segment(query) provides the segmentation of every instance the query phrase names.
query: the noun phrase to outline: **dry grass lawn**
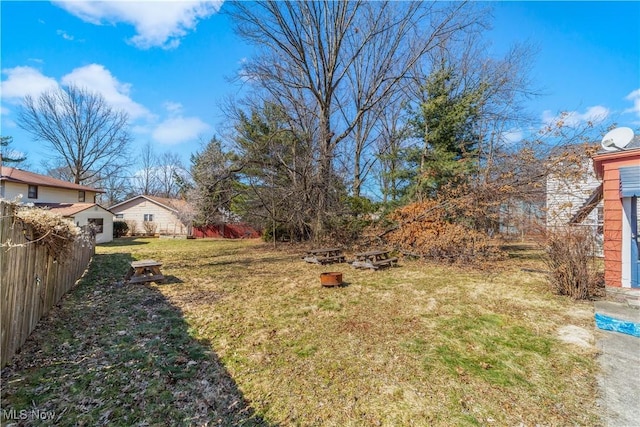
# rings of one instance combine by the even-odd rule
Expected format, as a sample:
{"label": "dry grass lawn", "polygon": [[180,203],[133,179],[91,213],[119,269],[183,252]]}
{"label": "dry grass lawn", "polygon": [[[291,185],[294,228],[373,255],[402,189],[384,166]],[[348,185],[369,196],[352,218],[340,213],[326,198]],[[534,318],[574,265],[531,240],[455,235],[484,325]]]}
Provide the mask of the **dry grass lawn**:
{"label": "dry grass lawn", "polygon": [[[60,424],[75,425],[74,420],[84,419],[86,425],[279,425],[322,426],[579,425],[598,426],[594,350],[563,343],[556,338],[558,328],[570,324],[593,330],[592,306],[551,295],[544,274],[521,270],[543,268],[534,251],[516,250],[510,258],[481,271],[401,259],[399,267],[378,271],[356,270],[347,264],[320,267],[302,262],[300,249],[286,247],[277,251],[258,241],[137,239],[102,245],[90,274],[43,326],[46,333],[36,334],[10,368],[3,370],[3,407],[44,406],[59,413],[69,407]],[[169,280],[161,285],[115,285],[131,259],[159,259]],[[62,349],[68,353],[56,375],[46,376],[36,365]],[[345,287],[323,289],[318,282],[322,271],[343,271]],[[96,329],[95,345],[77,344],[84,338],[73,323],[82,321]],[[120,382],[107,383],[114,375],[129,384],[138,401],[115,389]],[[90,407],[83,410],[70,388],[84,381],[78,392]],[[76,370],[84,352],[89,361],[98,358],[95,367]],[[35,391],[46,378],[49,383],[49,398]],[[98,326],[86,318],[89,311],[97,315]],[[105,364],[118,367],[114,371],[105,370]],[[106,327],[106,317],[117,324]],[[149,386],[158,389],[149,396]]]}

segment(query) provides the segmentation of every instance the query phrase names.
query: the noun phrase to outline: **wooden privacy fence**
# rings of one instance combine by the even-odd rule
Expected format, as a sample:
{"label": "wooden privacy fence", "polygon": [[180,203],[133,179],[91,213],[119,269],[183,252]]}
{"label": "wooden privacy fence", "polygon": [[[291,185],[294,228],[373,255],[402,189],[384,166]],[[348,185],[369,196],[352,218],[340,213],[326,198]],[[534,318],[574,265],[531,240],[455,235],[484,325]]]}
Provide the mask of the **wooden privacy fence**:
{"label": "wooden privacy fence", "polygon": [[241,223],[230,223],[228,224],[212,225],[200,227],[194,227],[192,233],[194,238],[226,238],[231,239],[254,238],[259,238],[261,235],[259,231],[247,224]]}
{"label": "wooden privacy fence", "polygon": [[51,307],[55,305],[67,291],[71,289],[86,269],[95,251],[95,240],[88,242],[84,239],[75,239],[71,254],[68,259],[57,261],[46,247],[36,243],[29,243],[25,237],[21,223],[15,216],[15,204],[0,202],[1,221],[0,228],[0,326],[1,333],[0,350],[0,366],[4,367],[33,331],[41,317],[48,313]]}

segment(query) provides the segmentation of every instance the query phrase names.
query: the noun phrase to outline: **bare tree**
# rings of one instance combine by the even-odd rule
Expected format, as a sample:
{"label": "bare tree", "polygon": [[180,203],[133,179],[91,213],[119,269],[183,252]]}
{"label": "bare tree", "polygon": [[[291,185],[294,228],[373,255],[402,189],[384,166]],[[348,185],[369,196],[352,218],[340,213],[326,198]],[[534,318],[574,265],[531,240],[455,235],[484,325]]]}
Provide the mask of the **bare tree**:
{"label": "bare tree", "polygon": [[357,30],[345,34],[345,51],[350,65],[346,70],[345,80],[346,94],[336,97],[339,113],[347,131],[351,128],[346,149],[349,155],[344,158],[350,161],[352,174],[351,191],[357,197],[366,178],[377,158],[375,154],[375,142],[380,136],[379,124],[389,105],[406,95],[410,82],[409,75],[418,64],[428,63],[428,54],[437,47],[448,44],[450,39],[457,33],[476,32],[481,26],[483,14],[479,10],[473,17],[465,11],[464,3],[446,6],[416,2],[406,7],[391,3],[382,3],[377,7],[364,7],[357,16],[354,25]]}
{"label": "bare tree", "polygon": [[407,176],[404,164],[404,160],[401,154],[406,147],[408,130],[405,124],[405,108],[401,97],[392,102],[387,105],[378,125],[379,138],[377,140],[377,159],[376,170],[380,188],[382,195],[384,204],[390,203],[394,204],[399,200],[404,188],[407,184]]}
{"label": "bare tree", "polygon": [[44,92],[36,98],[29,96],[25,97],[18,115],[18,125],[31,134],[34,139],[47,142],[52,149],[72,173],[74,182],[81,184],[103,173],[107,167],[125,163],[126,153],[130,138],[127,131],[128,116],[125,112],[114,109],[108,105],[103,96],[98,93],[72,85]]}
{"label": "bare tree", "polygon": [[157,174],[158,163],[158,158],[155,153],[151,143],[147,142],[140,151],[140,169],[136,170],[132,178],[132,187],[137,193],[147,195],[155,195],[159,190],[159,186]]}
{"label": "bare tree", "polygon": [[[312,117],[314,121],[304,132],[311,138],[307,142],[317,155],[313,192],[316,199],[314,235],[322,234],[332,205],[336,200],[336,177],[334,167],[337,146],[352,135],[355,129],[365,123],[365,116],[388,97],[420,58],[442,40],[477,23],[477,18],[468,12],[467,3],[419,2],[332,2],[328,1],[302,2],[259,1],[250,3],[238,2],[229,10],[242,37],[262,48],[261,54],[246,64],[244,75],[271,95],[288,114],[307,124]],[[369,141],[362,127],[356,148]],[[360,172],[356,170],[354,191],[359,191]],[[356,161],[353,168],[361,166]]]}
{"label": "bare tree", "polygon": [[[74,177],[73,173],[64,162],[61,162],[60,159],[46,159],[40,162],[41,167],[46,173],[48,176],[65,181],[73,181]],[[90,186],[94,184],[93,180],[82,183],[85,185]]]}
{"label": "bare tree", "polygon": [[[534,117],[527,112],[528,101],[541,94],[535,89],[529,73],[530,65],[534,60],[535,50],[530,44],[515,44],[501,59],[489,56],[481,38],[470,34],[460,39],[450,39],[429,53],[427,61],[422,62],[412,71],[413,84],[407,86],[414,108],[418,109],[429,103],[431,97],[426,83],[434,73],[433,64],[445,64],[455,78],[447,81],[451,97],[456,97],[464,93],[474,93],[481,96],[475,101],[477,108],[473,115],[472,131],[477,140],[475,153],[481,164],[482,173],[477,175],[478,179],[486,179],[491,170],[497,151],[510,143],[504,138],[510,131],[535,126]],[[431,129],[424,129],[425,135],[429,133]]]}
{"label": "bare tree", "polygon": [[185,178],[188,174],[188,172],[183,165],[179,155],[176,153],[166,152],[161,156],[159,157],[156,175],[159,186],[159,190],[158,195],[169,198],[173,198],[177,197],[180,189],[179,184],[180,177]]}
{"label": "bare tree", "polygon": [[128,174],[128,170],[117,166],[111,166],[103,169],[103,175],[99,181],[103,190],[105,191],[101,198],[101,204],[107,207],[112,206],[120,202],[124,201],[131,192],[130,181]]}

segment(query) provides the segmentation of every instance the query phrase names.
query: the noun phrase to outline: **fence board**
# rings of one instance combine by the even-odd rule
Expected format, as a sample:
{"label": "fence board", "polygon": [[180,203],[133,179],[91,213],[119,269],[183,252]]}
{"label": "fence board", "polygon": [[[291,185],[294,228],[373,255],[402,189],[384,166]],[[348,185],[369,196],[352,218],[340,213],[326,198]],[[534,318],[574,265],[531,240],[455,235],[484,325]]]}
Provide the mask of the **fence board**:
{"label": "fence board", "polygon": [[79,239],[73,242],[72,252],[65,262],[56,261],[44,246],[30,243],[24,237],[22,223],[15,218],[15,206],[5,202],[0,202],[0,363],[1,368],[5,366],[35,328],[40,319],[71,289],[86,269],[94,253],[95,241],[90,245],[85,244]]}
{"label": "fence board", "polygon": [[232,223],[228,224],[212,225],[193,228],[193,236],[196,238],[227,238],[231,239],[254,238],[259,238],[261,234],[248,224],[240,223]]}

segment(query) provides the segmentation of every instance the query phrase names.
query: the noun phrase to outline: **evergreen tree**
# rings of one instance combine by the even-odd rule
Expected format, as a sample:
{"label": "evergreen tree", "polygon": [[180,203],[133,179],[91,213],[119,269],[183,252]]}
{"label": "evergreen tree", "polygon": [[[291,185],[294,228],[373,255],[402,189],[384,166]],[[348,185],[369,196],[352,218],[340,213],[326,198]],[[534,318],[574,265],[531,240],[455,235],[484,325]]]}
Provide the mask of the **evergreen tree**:
{"label": "evergreen tree", "polygon": [[191,156],[191,175],[193,182],[193,186],[189,193],[188,199],[192,202],[196,211],[194,224],[198,225],[217,224],[229,221],[232,214],[232,201],[238,195],[237,186],[237,170],[234,165],[234,155],[223,150],[221,141],[214,136],[202,151]]}
{"label": "evergreen tree", "polygon": [[21,155],[21,153],[18,153],[10,147],[14,137],[8,136],[0,136],[0,165],[5,163],[17,166],[18,165],[26,160],[26,156]]}
{"label": "evergreen tree", "polygon": [[425,100],[420,106],[420,111],[414,112],[409,124],[415,137],[421,142],[406,150],[407,159],[415,174],[408,196],[412,199],[421,200],[435,196],[439,189],[448,184],[455,184],[463,181],[477,168],[476,149],[479,137],[474,130],[474,120],[478,117],[480,104],[483,98],[484,86],[471,89],[465,87],[463,80],[452,66],[443,61],[440,66],[429,78],[424,86]]}
{"label": "evergreen tree", "polygon": [[307,239],[310,234],[309,225],[314,214],[313,159],[312,150],[291,126],[289,118],[282,108],[272,103],[266,102],[260,107],[253,107],[249,113],[238,111],[235,127],[236,135],[236,149],[243,165],[241,174],[246,187],[242,201],[244,216],[273,235],[295,239]]}

